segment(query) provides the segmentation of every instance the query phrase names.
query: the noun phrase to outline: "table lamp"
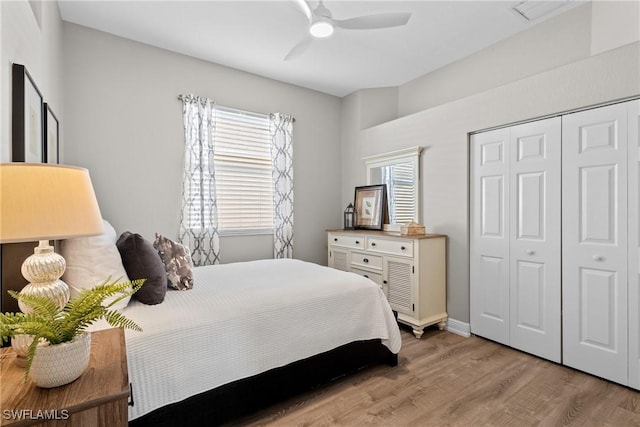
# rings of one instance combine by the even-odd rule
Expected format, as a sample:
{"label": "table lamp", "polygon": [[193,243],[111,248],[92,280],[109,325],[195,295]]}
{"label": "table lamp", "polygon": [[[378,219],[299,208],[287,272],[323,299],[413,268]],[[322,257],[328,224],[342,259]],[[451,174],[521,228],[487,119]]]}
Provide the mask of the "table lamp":
{"label": "table lamp", "polygon": [[[39,245],[34,249],[34,253],[25,260],[21,268],[22,274],[29,283],[19,293],[45,296],[52,299],[60,309],[69,301],[69,288],[60,278],[67,267],[64,258],[55,252],[49,241],[77,237],[104,234],[104,226],[88,171],[83,168],[62,165],[19,163],[0,163],[0,243],[10,243],[39,241]],[[12,345],[18,354],[26,353],[30,340],[13,339]],[[19,301],[20,310],[25,313],[30,312],[30,307]]]}

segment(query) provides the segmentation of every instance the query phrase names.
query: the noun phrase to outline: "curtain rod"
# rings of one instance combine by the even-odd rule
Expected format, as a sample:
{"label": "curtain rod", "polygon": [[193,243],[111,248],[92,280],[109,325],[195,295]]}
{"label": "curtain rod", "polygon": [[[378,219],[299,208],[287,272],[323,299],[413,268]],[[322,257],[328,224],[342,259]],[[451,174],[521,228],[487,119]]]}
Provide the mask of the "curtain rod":
{"label": "curtain rod", "polygon": [[[231,107],[223,106],[217,104],[212,100],[208,98],[204,98],[189,94],[190,95],[181,95],[183,94],[177,96],[177,100],[184,101],[185,98],[192,97],[198,99],[206,100],[210,101],[221,109],[238,113],[242,114],[253,115],[269,115],[275,113],[258,113]],[[293,116],[289,116],[294,123],[296,120]],[[284,115],[287,116],[289,115]]]}

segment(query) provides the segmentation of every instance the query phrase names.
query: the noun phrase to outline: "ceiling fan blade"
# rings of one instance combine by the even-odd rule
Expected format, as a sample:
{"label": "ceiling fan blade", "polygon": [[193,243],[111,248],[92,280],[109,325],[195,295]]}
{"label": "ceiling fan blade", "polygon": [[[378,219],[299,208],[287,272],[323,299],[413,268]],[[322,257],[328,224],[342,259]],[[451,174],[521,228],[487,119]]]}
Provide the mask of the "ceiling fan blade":
{"label": "ceiling fan blade", "polygon": [[306,15],[309,20],[311,20],[312,16],[311,8],[305,0],[294,0],[299,6],[302,12]]}
{"label": "ceiling fan blade", "polygon": [[345,29],[376,29],[394,27],[406,25],[412,13],[404,12],[406,13],[388,13],[364,16],[341,20],[332,20],[333,24],[338,27]]}
{"label": "ceiling fan blade", "polygon": [[290,50],[284,58],[284,61],[288,61],[296,58],[302,55],[306,51],[310,44],[313,38],[311,36],[307,36]]}

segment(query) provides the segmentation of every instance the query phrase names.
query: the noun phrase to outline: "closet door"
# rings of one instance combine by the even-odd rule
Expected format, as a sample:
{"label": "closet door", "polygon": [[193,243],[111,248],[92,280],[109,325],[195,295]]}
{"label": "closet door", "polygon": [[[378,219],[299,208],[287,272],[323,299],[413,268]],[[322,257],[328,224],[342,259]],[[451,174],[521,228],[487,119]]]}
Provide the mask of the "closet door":
{"label": "closet door", "polygon": [[563,211],[563,252],[563,364],[624,384],[628,383],[627,309],[627,105],[620,104],[563,116],[563,169],[562,173]]}
{"label": "closet door", "polygon": [[629,315],[629,386],[640,390],[640,293],[639,289],[640,283],[640,255],[639,202],[640,192],[639,183],[640,177],[639,173],[640,161],[640,101],[636,100],[628,103],[628,142],[628,174],[629,178],[628,183],[628,221],[629,227],[628,234],[629,238],[628,245],[628,279],[629,301],[628,305]]}
{"label": "closet door", "polygon": [[506,200],[509,193],[509,177],[508,160],[510,156],[508,128],[473,135],[471,139],[471,153],[470,174],[472,182],[470,207],[471,211],[470,240],[470,300],[471,332],[504,344],[509,344],[509,211]]}
{"label": "closet door", "polygon": [[509,246],[510,278],[510,346],[559,363],[561,359],[561,193],[560,189],[561,175],[561,119],[557,117],[511,127],[510,164],[510,193],[509,198],[511,231]]}

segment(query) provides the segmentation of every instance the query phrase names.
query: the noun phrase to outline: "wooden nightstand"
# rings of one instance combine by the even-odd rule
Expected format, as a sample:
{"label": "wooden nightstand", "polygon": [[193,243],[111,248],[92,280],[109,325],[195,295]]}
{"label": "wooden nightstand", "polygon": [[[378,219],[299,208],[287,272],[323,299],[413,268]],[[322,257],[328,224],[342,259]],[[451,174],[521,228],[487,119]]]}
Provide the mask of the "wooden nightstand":
{"label": "wooden nightstand", "polygon": [[14,365],[15,354],[11,348],[3,348],[0,352],[1,375],[0,380],[0,425],[23,426],[53,426],[57,425],[90,427],[97,426],[128,426],[128,406],[129,387],[124,332],[120,327],[92,333],[91,356],[88,369],[75,381],[67,385],[50,389],[37,388],[31,381],[24,382],[24,370]]}

